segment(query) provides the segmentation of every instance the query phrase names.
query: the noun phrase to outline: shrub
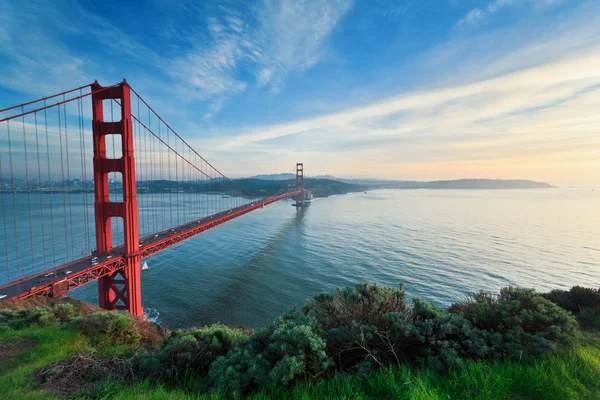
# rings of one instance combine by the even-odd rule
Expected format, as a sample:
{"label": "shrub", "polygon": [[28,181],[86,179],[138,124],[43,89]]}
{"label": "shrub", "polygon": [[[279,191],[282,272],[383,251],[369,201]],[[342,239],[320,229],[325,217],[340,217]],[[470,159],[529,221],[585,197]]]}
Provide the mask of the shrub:
{"label": "shrub", "polygon": [[54,315],[54,319],[62,322],[71,321],[75,316],[75,310],[74,305],[70,303],[60,302],[61,303],[56,303],[52,309],[53,315]]}
{"label": "shrub", "polygon": [[316,319],[318,330],[327,341],[327,353],[334,361],[338,370],[349,370],[353,369],[362,372],[367,372],[375,366],[383,366],[390,358],[397,359],[396,348],[389,343],[389,332],[385,329],[387,325],[385,318],[387,314],[392,313],[403,315],[408,311],[406,306],[405,293],[402,286],[398,288],[379,286],[372,283],[359,283],[352,287],[338,288],[335,294],[323,293],[308,301],[302,309],[305,314]]}
{"label": "shrub", "polygon": [[66,303],[58,303],[51,307],[37,307],[21,310],[0,310],[0,324],[7,326],[12,329],[22,329],[35,324],[42,325],[50,323],[68,321],[72,320],[75,314],[73,305]]}
{"label": "shrub", "polygon": [[[440,370],[462,365],[465,358],[481,359],[488,356],[489,348],[481,331],[473,326],[472,322],[458,314],[454,314],[436,307],[432,304],[416,298],[413,301],[413,313],[412,320],[415,328],[417,343],[411,342],[411,346],[405,349],[405,353],[420,364],[432,368]],[[392,332],[397,331],[396,326],[392,324]]]}
{"label": "shrub", "polygon": [[211,364],[215,361],[217,357],[225,355],[232,347],[236,343],[247,336],[247,331],[240,329],[233,329],[223,325],[217,324],[206,327],[175,331],[164,343],[162,349],[156,352],[147,352],[134,357],[131,361],[131,369],[137,377],[163,380],[169,382],[182,382],[193,376],[205,376]]}
{"label": "shrub", "polygon": [[316,319],[312,316],[304,315],[296,310],[292,310],[279,317],[270,325],[257,331],[251,337],[244,337],[224,356],[218,358],[211,366],[209,372],[209,382],[216,391],[227,396],[237,397],[259,387],[273,387],[280,384],[286,385],[300,378],[320,376],[333,364],[325,351],[325,340],[318,335],[316,327]]}
{"label": "shrub", "polygon": [[132,322],[131,318],[125,315],[119,314],[115,312],[106,311],[86,315],[79,318],[74,321],[75,325],[80,329],[83,334],[92,340],[95,344],[103,344],[110,343],[114,344],[121,343],[134,343],[139,341],[139,335],[135,335],[130,329]]}
{"label": "shrub", "polygon": [[544,353],[554,349],[556,345],[569,343],[576,338],[578,325],[576,319],[568,312],[538,294],[532,289],[525,289],[508,287],[502,289],[498,297],[482,291],[471,298],[453,305],[449,308],[449,312],[461,314],[477,328],[481,330],[488,347],[490,356],[497,358],[504,357],[518,357],[536,355]]}
{"label": "shrub", "polygon": [[600,289],[586,288],[579,286],[573,286],[569,291],[561,290],[553,290],[548,293],[541,294],[541,296],[553,302],[562,308],[575,314],[585,308],[593,308],[600,305]]}
{"label": "shrub", "polygon": [[589,329],[600,329],[600,289],[586,288],[579,286],[573,286],[569,291],[561,290],[552,290],[551,292],[542,294],[543,297],[551,301],[564,309],[573,313],[577,318],[582,327]]}
{"label": "shrub", "polygon": [[348,327],[354,321],[361,325],[377,324],[381,322],[385,314],[392,312],[404,312],[406,307],[405,293],[401,284],[399,289],[390,287],[381,286],[371,283],[359,283],[352,287],[338,288],[335,294],[321,293],[312,300],[308,300],[303,309],[305,314],[314,316],[317,320],[320,327],[326,331],[333,328]]}
{"label": "shrub", "polygon": [[12,329],[22,329],[30,326],[34,324],[43,324],[55,321],[54,315],[49,308],[36,307],[31,309],[19,310],[0,310],[0,324],[6,325]]}

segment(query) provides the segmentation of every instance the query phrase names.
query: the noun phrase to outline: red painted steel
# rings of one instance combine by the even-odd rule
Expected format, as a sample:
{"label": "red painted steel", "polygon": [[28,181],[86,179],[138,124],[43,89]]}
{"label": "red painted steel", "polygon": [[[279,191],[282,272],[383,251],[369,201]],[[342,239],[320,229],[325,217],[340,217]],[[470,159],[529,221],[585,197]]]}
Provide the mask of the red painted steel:
{"label": "red painted steel", "polygon": [[[103,87],[96,82],[90,86],[90,92],[66,99],[64,95],[84,88],[78,88],[2,110],[7,111],[63,95],[62,101],[35,109],[0,119],[1,123],[91,96],[93,118],[92,125],[93,141],[94,207],[96,240],[96,250],[93,255],[2,285],[0,289],[9,290],[12,298],[26,298],[36,294],[59,298],[70,290],[98,279],[99,301],[101,307],[109,310],[124,309],[135,315],[143,315],[140,280],[141,258],[150,256],[208,230],[272,203],[288,198],[296,198],[296,206],[304,203],[303,163],[296,163],[296,189],[292,192],[265,198],[178,226],[140,239],[139,230],[132,120],[136,121],[155,137],[165,146],[193,168],[225,189],[229,189],[223,182],[228,182],[242,189],[238,184],[225,176],[203,158],[156,114],[144,100],[140,99],[172,133],[218,175],[208,174],[191,162],[174,147],[157,135],[131,113],[130,95],[133,91],[125,80],[119,84]],[[123,201],[110,201],[109,174],[113,172],[118,172],[122,174]],[[122,218],[124,228],[124,242],[122,246],[112,247],[111,217]],[[120,135],[122,154],[118,159],[107,159],[107,135]],[[120,121],[105,121],[103,109],[103,100],[113,101],[120,106]]]}
{"label": "red painted steel", "polygon": [[[96,245],[98,253],[108,253],[112,248],[112,234],[111,217],[119,217],[123,219],[124,233],[124,267],[101,277],[98,284],[99,300],[100,307],[108,310],[124,309],[133,315],[143,315],[141,300],[140,264],[141,258],[139,254],[138,209],[136,197],[136,188],[132,122],[130,103],[130,88],[125,80],[120,85],[109,90],[101,91],[102,87],[96,82],[92,86],[94,168]],[[122,174],[123,184],[123,202],[110,202],[108,177],[110,172],[118,172]],[[104,122],[102,100],[118,100],[121,108],[121,121]],[[122,157],[118,159],[108,159],[106,153],[106,138],[107,134],[116,134],[121,136]]]}
{"label": "red painted steel", "polygon": [[[202,222],[196,221],[145,237],[140,240],[141,246],[138,253],[142,257],[148,257],[190,238],[209,230],[236,218],[275,202],[288,198],[294,198],[300,193],[295,191],[277,196],[262,199],[256,202],[238,209],[230,213],[226,211],[223,216]],[[50,297],[58,297],[54,291],[57,284],[68,285],[69,290],[82,286],[95,280],[100,280],[105,277],[113,277],[126,268],[127,264],[126,256],[118,255],[112,258],[59,278],[60,270],[65,270],[89,258],[78,260],[51,270],[57,273],[57,279],[40,285],[23,292],[13,298],[23,299],[36,295],[44,295]],[[112,249],[118,252],[123,250],[122,246]]]}

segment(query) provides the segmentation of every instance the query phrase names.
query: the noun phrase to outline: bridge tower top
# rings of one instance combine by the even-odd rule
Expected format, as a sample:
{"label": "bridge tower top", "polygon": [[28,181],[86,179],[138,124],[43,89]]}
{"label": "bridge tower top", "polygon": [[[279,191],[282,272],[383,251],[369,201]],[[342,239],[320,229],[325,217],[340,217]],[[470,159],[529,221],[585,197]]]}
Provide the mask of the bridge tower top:
{"label": "bridge tower top", "polygon": [[304,205],[304,180],[303,167],[303,163],[297,163],[296,170],[296,191],[300,191],[296,198],[296,206],[300,206],[300,207]]}

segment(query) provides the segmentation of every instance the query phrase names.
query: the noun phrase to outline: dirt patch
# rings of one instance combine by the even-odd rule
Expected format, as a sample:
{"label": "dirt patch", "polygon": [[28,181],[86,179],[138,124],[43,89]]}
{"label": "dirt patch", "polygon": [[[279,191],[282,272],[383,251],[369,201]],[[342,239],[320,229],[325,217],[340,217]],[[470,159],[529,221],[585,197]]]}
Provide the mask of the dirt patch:
{"label": "dirt patch", "polygon": [[106,311],[95,305],[90,304],[80,300],[71,299],[72,304],[73,303],[78,303],[78,306],[76,305],[75,304],[76,308],[78,307],[79,313],[81,315],[85,315],[104,311]]}
{"label": "dirt patch", "polygon": [[104,381],[106,381],[123,376],[123,359],[115,356],[105,356],[99,357],[91,353],[81,353],[72,355],[69,359],[55,362],[37,371],[36,376],[44,389],[57,394],[65,396],[72,396],[84,390],[90,389]]}
{"label": "dirt patch", "polygon": [[28,298],[20,300],[16,299],[5,301],[0,303],[0,309],[13,310],[23,310],[32,308],[37,307],[50,307],[57,302],[57,300],[43,296],[33,296]]}
{"label": "dirt patch", "polygon": [[13,338],[7,338],[0,341],[0,362],[4,362],[32,348],[36,345],[35,341],[25,338],[15,337]]}
{"label": "dirt patch", "polygon": [[170,336],[170,331],[167,329],[156,324],[139,317],[130,317],[132,320],[131,330],[141,336],[141,342],[142,346],[149,348],[153,347],[161,343]]}
{"label": "dirt patch", "polygon": [[55,299],[42,296],[33,296],[22,300],[16,299],[10,300],[0,303],[0,309],[13,310],[23,310],[38,307],[52,308],[61,303],[67,303],[72,304],[77,315],[84,315],[104,311],[104,310],[97,306],[87,303],[83,301],[67,297],[62,299]]}

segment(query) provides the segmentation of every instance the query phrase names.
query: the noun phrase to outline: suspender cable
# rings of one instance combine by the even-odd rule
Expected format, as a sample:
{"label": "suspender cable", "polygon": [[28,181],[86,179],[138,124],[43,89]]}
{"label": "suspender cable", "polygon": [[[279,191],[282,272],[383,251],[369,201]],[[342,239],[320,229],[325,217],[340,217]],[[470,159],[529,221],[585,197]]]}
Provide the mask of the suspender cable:
{"label": "suspender cable", "polygon": [[[65,137],[66,160],[67,172],[67,181],[69,193],[68,197],[69,201],[69,220],[71,235],[70,234],[71,242],[71,259],[74,259],[74,239],[72,215],[72,191],[70,175],[70,168],[69,147],[68,130],[68,126],[66,110],[66,102],[63,106],[64,119]],[[63,101],[65,101],[65,95],[63,95]]]}
{"label": "suspender cable", "polygon": [[[172,213],[173,211],[172,202],[171,179],[171,154],[168,150],[167,153],[168,176],[167,184],[168,188],[169,210],[169,219],[170,217],[169,224],[171,228],[173,225],[173,217]],[[159,138],[161,135],[161,124],[159,119],[158,124],[158,130]],[[167,131],[166,135],[167,145],[169,145],[169,136]]]}
{"label": "suspender cable", "polygon": [[[156,178],[156,167],[154,146],[154,142],[151,137],[148,131],[148,136],[150,141],[152,163],[151,167],[153,184],[152,194],[153,200],[153,212],[154,216],[153,221],[153,233],[157,232],[158,226],[158,214],[156,200],[157,181]],[[150,117],[150,113],[148,111],[148,118]],[[150,124],[150,119],[147,123]]]}
{"label": "suspender cable", "polygon": [[[175,156],[174,162],[175,160],[175,165],[176,193],[176,207],[177,221],[177,225],[181,224],[180,223],[179,202],[179,174],[178,161],[176,157]],[[177,147],[177,140],[175,140],[175,143]]]}
{"label": "suspender cable", "polygon": [[[141,140],[141,136],[139,126],[134,119],[132,122],[134,131],[134,135],[137,139],[135,144],[134,149],[139,149],[139,154],[140,156],[138,162],[139,168],[135,170],[139,172],[139,180],[136,179],[137,184],[139,189],[140,183],[144,183],[143,179],[145,175],[143,160],[144,154],[142,145]],[[144,201],[145,200],[141,190],[136,190],[138,191],[139,196],[139,202],[138,202],[141,206],[141,211],[145,212]],[[141,218],[142,225],[141,230],[144,236],[146,234],[145,225],[145,215],[142,215]],[[139,98],[138,100],[138,116],[139,114]]]}
{"label": "suspender cable", "polygon": [[63,209],[65,237],[66,257],[65,261],[68,260],[69,247],[68,244],[69,240],[68,239],[67,214],[66,207],[65,188],[64,183],[64,168],[63,159],[62,136],[62,129],[61,120],[60,105],[57,108],[59,127],[59,140],[60,148],[61,170],[61,185],[62,191]]}
{"label": "suspender cable", "polygon": [[40,219],[42,239],[41,242],[44,267],[44,272],[47,268],[46,259],[46,252],[45,245],[46,239],[45,235],[44,212],[42,195],[42,191],[40,159],[39,142],[38,124],[37,117],[37,113],[34,114],[35,128],[36,148],[37,158],[38,182],[39,192],[40,214]]}
{"label": "suspender cable", "polygon": [[[30,257],[32,272],[33,275],[35,271],[33,249],[33,235],[32,231],[31,208],[31,202],[29,186],[28,160],[27,153],[27,147],[24,116],[23,115],[22,120],[23,146],[24,146],[25,173],[25,184],[27,195],[28,219],[29,227],[30,249]],[[22,106],[22,113],[24,110]]]}
{"label": "suspender cable", "polygon": [[4,193],[2,181],[3,174],[2,169],[2,152],[0,152],[0,194],[0,198],[1,202],[0,204],[2,208],[2,219],[3,225],[2,223],[3,230],[4,244],[6,260],[6,283],[10,282],[8,244],[7,227],[5,211],[6,209],[4,199]]}
{"label": "suspender cable", "polygon": [[[47,110],[48,109],[44,108],[44,121],[45,126],[46,146],[47,169],[49,190],[50,210],[51,234],[52,245],[53,263],[52,265],[56,265],[56,258],[55,241],[54,228],[53,205],[53,194],[52,190],[51,169],[49,150],[49,139],[47,119]],[[44,99],[44,107],[47,105]]]}
{"label": "suspender cable", "polygon": [[[80,98],[78,106],[80,121],[81,160],[82,170],[82,184],[84,195],[83,194],[84,206],[84,212],[85,231],[86,244],[85,251],[90,254],[91,248],[90,219],[88,214],[89,212],[88,193],[87,188],[87,170],[85,158],[87,154],[85,142],[84,124],[83,115],[83,102]],[[82,92],[80,89],[80,95]]]}
{"label": "suspender cable", "polygon": [[19,243],[17,235],[16,213],[15,196],[14,180],[13,171],[12,154],[11,135],[10,128],[10,124],[7,120],[8,143],[9,149],[9,166],[11,189],[12,208],[13,214],[13,225],[15,256],[15,261],[17,272],[17,276],[19,276],[19,253],[18,248]]}

